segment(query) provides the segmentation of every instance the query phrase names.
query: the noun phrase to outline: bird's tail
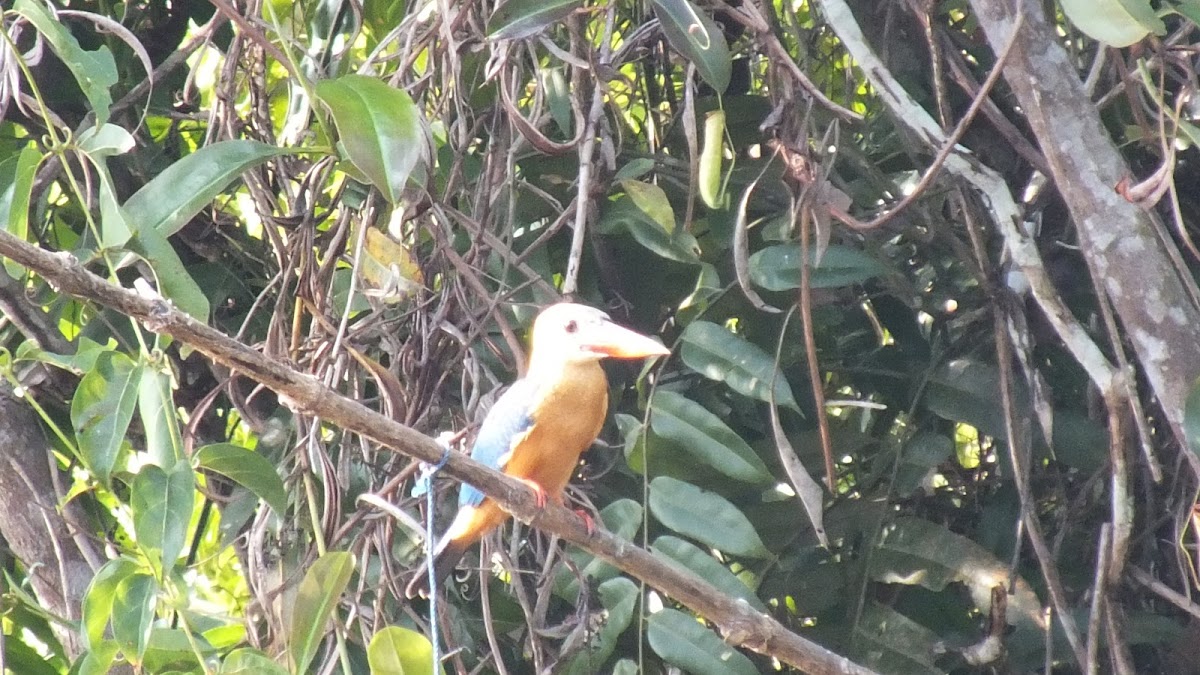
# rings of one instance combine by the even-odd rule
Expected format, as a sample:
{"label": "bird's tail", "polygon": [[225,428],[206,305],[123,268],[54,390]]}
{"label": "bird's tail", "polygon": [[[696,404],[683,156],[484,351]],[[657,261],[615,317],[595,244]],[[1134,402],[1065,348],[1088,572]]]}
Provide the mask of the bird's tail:
{"label": "bird's tail", "polygon": [[[436,546],[433,557],[434,576],[439,587],[454,569],[472,542],[453,539],[446,535]],[[407,586],[405,592],[406,597],[410,599],[417,597],[427,598],[430,594],[430,577],[427,564],[422,564]]]}

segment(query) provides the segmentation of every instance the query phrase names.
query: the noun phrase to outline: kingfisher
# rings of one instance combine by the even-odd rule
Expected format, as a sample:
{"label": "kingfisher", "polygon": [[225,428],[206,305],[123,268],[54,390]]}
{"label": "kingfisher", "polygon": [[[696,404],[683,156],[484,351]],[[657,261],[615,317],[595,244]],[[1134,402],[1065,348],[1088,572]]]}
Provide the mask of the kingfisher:
{"label": "kingfisher", "polygon": [[[659,342],[614,323],[608,315],[596,308],[570,303],[558,303],[543,310],[534,321],[527,373],[505,392],[486,415],[470,454],[475,460],[526,483],[534,492],[540,507],[549,499],[561,506],[564,492],[582,454],[597,438],[606,416],[608,403],[608,380],[599,362],[605,358],[633,359],[667,355],[671,352]],[[510,517],[497,503],[469,484],[461,485],[457,516],[433,549],[434,575],[439,585],[455,567],[467,549]],[[406,587],[406,597],[429,596],[429,571],[424,565]]]}

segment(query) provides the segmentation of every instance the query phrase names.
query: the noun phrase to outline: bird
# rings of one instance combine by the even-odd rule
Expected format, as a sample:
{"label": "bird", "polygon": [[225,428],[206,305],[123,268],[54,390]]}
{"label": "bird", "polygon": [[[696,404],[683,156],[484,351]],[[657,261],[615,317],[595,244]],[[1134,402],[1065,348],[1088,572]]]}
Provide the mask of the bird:
{"label": "bird", "polygon": [[[527,374],[515,382],[496,402],[485,417],[470,453],[473,459],[526,483],[535,493],[538,505],[543,507],[548,499],[562,505],[564,490],[576,468],[580,455],[596,440],[607,415],[609,383],[599,361],[606,358],[634,359],[671,354],[662,343],[614,323],[604,311],[584,305],[562,302],[543,309],[534,321]],[[434,577],[440,586],[468,549],[509,517],[497,503],[466,482],[460,488],[458,513],[433,550]],[[429,569],[423,564],[405,589],[406,598],[429,597]]]}

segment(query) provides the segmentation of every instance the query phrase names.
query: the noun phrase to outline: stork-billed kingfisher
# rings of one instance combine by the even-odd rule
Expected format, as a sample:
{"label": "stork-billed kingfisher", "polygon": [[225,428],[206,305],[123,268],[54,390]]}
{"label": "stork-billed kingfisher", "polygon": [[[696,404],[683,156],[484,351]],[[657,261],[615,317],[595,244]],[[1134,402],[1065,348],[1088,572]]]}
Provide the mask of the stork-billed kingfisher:
{"label": "stork-billed kingfisher", "polygon": [[[608,383],[599,361],[604,358],[638,358],[670,354],[669,350],[656,341],[613,323],[609,316],[597,309],[572,303],[560,303],[543,310],[535,320],[527,374],[499,398],[485,418],[471,452],[472,458],[526,483],[534,490],[541,505],[549,498],[561,505],[563,491],[574,471],[580,456],[597,438],[607,414]],[[448,576],[467,549],[509,517],[498,504],[468,484],[462,484],[459,496],[459,509],[453,522],[434,548],[434,571],[439,583]],[[423,566],[405,589],[407,597],[426,596],[429,591],[429,571]]]}

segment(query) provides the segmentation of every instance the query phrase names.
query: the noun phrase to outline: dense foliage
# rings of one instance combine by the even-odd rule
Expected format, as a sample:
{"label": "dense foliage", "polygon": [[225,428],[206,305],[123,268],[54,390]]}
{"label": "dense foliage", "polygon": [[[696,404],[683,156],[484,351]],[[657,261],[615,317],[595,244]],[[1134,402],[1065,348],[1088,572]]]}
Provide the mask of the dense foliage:
{"label": "dense foliage", "polygon": [[[120,3],[15,0],[0,21],[0,221],[11,235],[72,257],[111,282],[168,298],[175,307],[415,429],[466,447],[492,400],[523,370],[527,330],[538,308],[565,297],[604,308],[619,322],[662,337],[674,355],[644,368],[612,364],[610,422],[581,465],[570,498],[598,511],[603,527],[680,565],[807,637],[878,672],[1172,672],[1194,662],[1192,512],[1198,486],[1185,395],[1200,370],[1200,343],[1154,322],[1196,316],[1195,81],[1198,5],[1192,1],[1062,2],[1060,15],[1031,2],[835,2],[492,0],[135,1]],[[57,293],[55,285],[6,258],[0,275],[2,403],[3,658],[0,670],[33,675],[128,668],[141,673],[429,672],[429,604],[403,600],[402,586],[421,560],[427,508],[417,463],[341,429],[107,306]],[[737,649],[691,611],[587,553],[515,523],[473,555],[440,597],[439,630],[447,672],[763,672],[789,668],[767,654]],[[433,479],[438,531],[453,510],[454,481]],[[1050,141],[1078,115],[1077,145]],[[1074,85],[1037,90],[1049,72]],[[1036,99],[1073,112],[1038,115]]]}

